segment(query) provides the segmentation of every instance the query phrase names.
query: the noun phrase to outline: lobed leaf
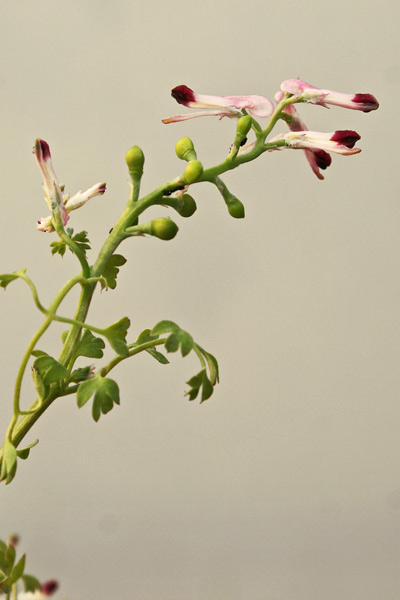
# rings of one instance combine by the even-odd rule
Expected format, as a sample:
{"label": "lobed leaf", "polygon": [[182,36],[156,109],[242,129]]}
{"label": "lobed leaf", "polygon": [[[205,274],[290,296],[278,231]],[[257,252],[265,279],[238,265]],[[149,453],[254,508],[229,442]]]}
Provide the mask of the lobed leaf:
{"label": "lobed leaf", "polygon": [[107,286],[102,282],[101,283],[102,290],[103,289],[108,286],[110,288],[114,290],[117,284],[116,279],[119,272],[119,267],[126,263],[125,257],[121,255],[115,254],[110,257],[107,263],[102,274],[107,282]]}
{"label": "lobed leaf", "polygon": [[26,268],[21,269],[10,274],[0,274],[0,287],[6,288],[11,282],[17,279],[26,272]]}

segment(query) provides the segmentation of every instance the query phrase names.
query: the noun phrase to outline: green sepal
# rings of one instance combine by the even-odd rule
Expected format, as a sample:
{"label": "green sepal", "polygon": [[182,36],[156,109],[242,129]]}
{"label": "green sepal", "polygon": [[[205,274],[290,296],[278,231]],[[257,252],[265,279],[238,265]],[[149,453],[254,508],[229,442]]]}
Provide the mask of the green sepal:
{"label": "green sepal", "polygon": [[77,396],[77,404],[80,409],[91,397],[94,393],[94,398],[92,408],[92,417],[97,422],[102,414],[106,414],[113,408],[114,404],[119,404],[119,389],[117,384],[114,380],[97,375],[96,377],[81,384],[78,389]]}
{"label": "green sepal", "polygon": [[86,329],[83,334],[75,349],[73,354],[74,358],[81,356],[92,358],[102,358],[104,353],[102,352],[105,347],[105,342],[100,338],[94,336],[91,331]]}
{"label": "green sepal", "polygon": [[24,268],[9,274],[0,274],[0,287],[4,288],[4,289],[13,281],[17,279],[26,272],[26,268]]}
{"label": "green sepal", "polygon": [[20,459],[25,460],[28,458],[31,448],[35,447],[38,443],[39,441],[37,438],[37,440],[28,446],[24,448],[20,449],[17,450],[17,455]]}
{"label": "green sepal", "polygon": [[41,591],[41,585],[37,578],[31,575],[25,574],[21,577],[23,584],[25,592],[31,592],[33,593],[37,590]]}
{"label": "green sepal", "polygon": [[107,339],[112,348],[119,354],[123,356],[127,356],[129,354],[129,350],[126,341],[126,337],[128,329],[130,326],[130,321],[128,317],[124,317],[117,322],[107,328],[103,330],[103,334]]}
{"label": "green sepal", "polygon": [[111,256],[107,262],[102,274],[106,281],[107,285],[102,282],[100,283],[103,290],[106,286],[114,290],[117,284],[116,279],[119,272],[119,267],[126,263],[126,259],[124,256],[117,254]]}
{"label": "green sepal", "polygon": [[184,394],[188,396],[190,401],[196,399],[201,389],[201,398],[200,403],[206,400],[212,395],[213,391],[213,385],[209,379],[208,380],[206,369],[204,368],[196,375],[191,378],[187,383],[191,389]]}
{"label": "green sepal", "polygon": [[45,385],[49,385],[57,382],[68,377],[69,373],[67,369],[52,357],[46,354],[42,354],[34,361],[32,369],[36,370]]}

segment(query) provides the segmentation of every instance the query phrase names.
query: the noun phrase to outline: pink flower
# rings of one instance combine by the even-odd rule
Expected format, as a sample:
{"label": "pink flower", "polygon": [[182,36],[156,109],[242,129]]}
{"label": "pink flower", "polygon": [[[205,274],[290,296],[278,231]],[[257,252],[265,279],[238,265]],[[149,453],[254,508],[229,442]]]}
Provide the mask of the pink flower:
{"label": "pink flower", "polygon": [[43,176],[43,188],[45,195],[45,200],[52,212],[58,211],[60,213],[63,225],[65,225],[69,218],[63,203],[61,190],[59,182],[52,165],[51,156],[49,146],[44,140],[38,139],[35,142],[33,150],[37,160],[39,168]]}
{"label": "pink flower", "polygon": [[206,109],[201,111],[183,115],[179,115],[163,119],[162,123],[170,123],[182,121],[203,116],[217,116],[221,117],[237,118],[243,115],[243,110],[247,110],[253,117],[267,118],[271,116],[274,110],[272,102],[267,97],[256,95],[251,95],[222,97],[197,94],[185,85],[181,85],[174,88],[171,92],[172,97],[180,104],[190,108]]}
{"label": "pink flower", "polygon": [[307,131],[290,132],[285,134],[280,134],[267,142],[271,143],[283,140],[285,143],[285,147],[307,150],[322,150],[336,153],[344,155],[351,155],[361,152],[361,148],[355,148],[355,143],[361,138],[357,132],[350,130],[339,130],[334,132],[326,133]]}
{"label": "pink flower", "polygon": [[[309,163],[311,168],[315,174],[321,181],[325,177],[321,174],[320,169],[324,170],[330,165],[332,160],[330,155],[322,149],[313,149],[315,150],[305,149],[304,153]],[[300,117],[294,105],[289,105],[282,111],[289,116],[287,123],[291,131],[305,131],[308,129]],[[275,94],[275,99],[278,104],[283,98],[285,94],[281,91]]]}
{"label": "pink flower", "polygon": [[364,93],[351,94],[347,94],[330,90],[317,88],[299,79],[291,79],[284,81],[281,85],[281,90],[302,98],[304,101],[325,106],[329,104],[351,109],[356,110],[360,110],[364,112],[368,112],[375,110],[379,107],[379,103],[373,95]]}
{"label": "pink flower", "polygon": [[[56,175],[52,166],[49,146],[45,141],[38,139],[35,143],[34,150],[40,169],[43,175],[44,181],[43,188],[45,192],[45,198],[46,202],[52,211],[59,210],[62,216],[63,225],[65,225],[69,219],[68,213],[81,207],[90,199],[94,197],[105,193],[106,187],[106,183],[98,183],[93,186],[84,192],[78,191],[74,196],[70,197],[69,194],[63,194],[63,188],[59,183]],[[37,223],[37,230],[45,232],[53,232],[54,228],[51,215],[40,219]]]}

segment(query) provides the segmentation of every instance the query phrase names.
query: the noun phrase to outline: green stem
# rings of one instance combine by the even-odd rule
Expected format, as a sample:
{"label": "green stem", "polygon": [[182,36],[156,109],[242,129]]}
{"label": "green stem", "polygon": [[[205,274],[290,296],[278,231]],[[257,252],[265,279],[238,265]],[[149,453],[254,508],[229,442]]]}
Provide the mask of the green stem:
{"label": "green stem", "polygon": [[113,358],[110,362],[99,370],[100,375],[105,376],[116,366],[122,361],[143,351],[149,348],[152,348],[156,346],[165,344],[167,338],[161,338],[163,339],[152,340],[143,343],[139,345],[129,349],[128,355],[124,356],[118,355]]}

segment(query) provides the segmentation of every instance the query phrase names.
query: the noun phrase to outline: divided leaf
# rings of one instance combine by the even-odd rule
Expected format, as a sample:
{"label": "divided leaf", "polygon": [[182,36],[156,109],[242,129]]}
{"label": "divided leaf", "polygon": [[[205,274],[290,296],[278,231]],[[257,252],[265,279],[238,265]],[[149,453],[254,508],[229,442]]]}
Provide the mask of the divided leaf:
{"label": "divided leaf", "polygon": [[74,352],[74,357],[82,356],[92,358],[103,358],[103,350],[105,347],[105,342],[100,338],[94,336],[89,330],[85,330],[82,337],[78,343]]}
{"label": "divided leaf", "polygon": [[126,263],[125,257],[121,255],[115,254],[110,257],[106,265],[102,275],[107,280],[107,286],[102,281],[101,284],[102,289],[108,286],[110,288],[114,290],[117,284],[116,279],[119,272],[119,267]]}
{"label": "divided leaf", "polygon": [[21,577],[23,584],[25,592],[30,592],[34,593],[36,590],[41,591],[41,585],[37,578],[31,575],[25,574]]}
{"label": "divided leaf", "polygon": [[103,330],[103,334],[107,339],[113,349],[119,354],[123,356],[127,356],[129,352],[128,347],[126,343],[126,338],[127,332],[130,326],[130,322],[129,318],[125,317],[107,328]]}
{"label": "divided leaf", "polygon": [[106,414],[113,408],[114,404],[119,404],[119,389],[117,383],[111,379],[98,376],[86,381],[79,386],[77,394],[77,404],[80,409],[90,398],[94,394],[92,409],[92,413],[93,419],[97,422],[102,414]]}
{"label": "divided leaf", "polygon": [[152,335],[160,335],[166,333],[170,333],[170,334],[165,343],[166,352],[175,352],[180,348],[183,357],[190,353],[193,347],[194,343],[192,336],[186,331],[181,329],[178,325],[171,321],[163,320],[156,325],[151,332]]}
{"label": "divided leaf", "polygon": [[213,391],[213,385],[209,379],[208,380],[206,369],[202,369],[198,374],[194,376],[187,382],[191,389],[184,395],[189,395],[189,400],[194,400],[198,395],[201,389],[201,398],[200,403],[206,400],[212,395]]}
{"label": "divided leaf", "polygon": [[[73,228],[67,228],[66,231],[67,235],[73,240],[84,253],[86,256],[86,250],[90,249],[90,242],[87,236],[87,231],[82,231],[74,235],[73,234]],[[52,254],[60,254],[63,258],[67,247],[67,245],[64,241],[60,240],[59,241],[55,241],[50,244]]]}

